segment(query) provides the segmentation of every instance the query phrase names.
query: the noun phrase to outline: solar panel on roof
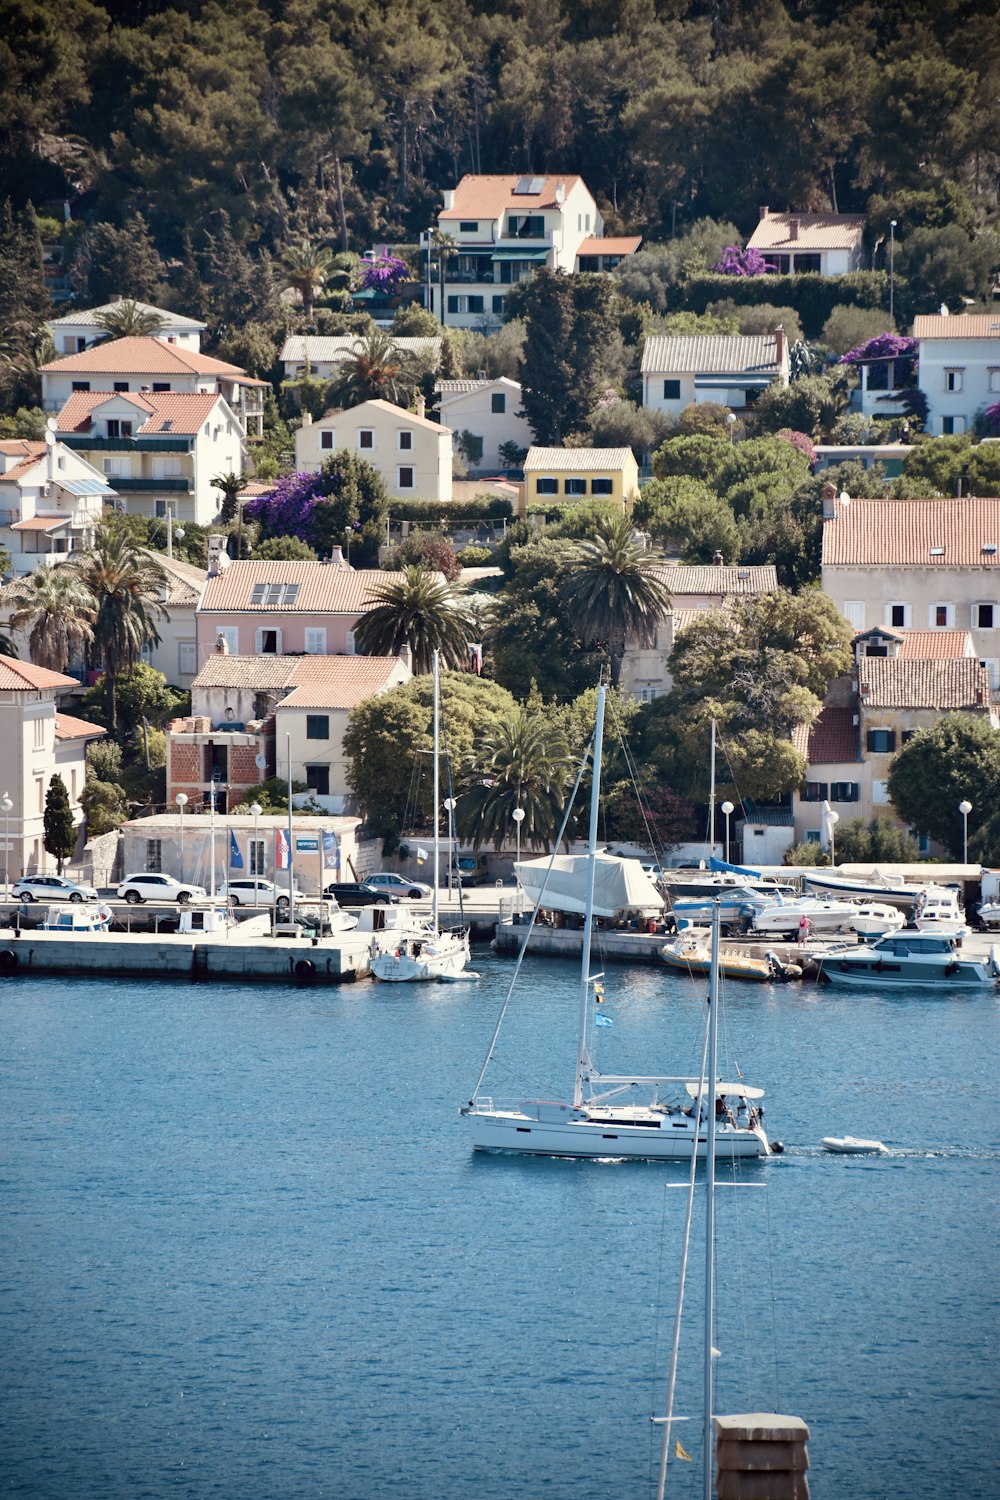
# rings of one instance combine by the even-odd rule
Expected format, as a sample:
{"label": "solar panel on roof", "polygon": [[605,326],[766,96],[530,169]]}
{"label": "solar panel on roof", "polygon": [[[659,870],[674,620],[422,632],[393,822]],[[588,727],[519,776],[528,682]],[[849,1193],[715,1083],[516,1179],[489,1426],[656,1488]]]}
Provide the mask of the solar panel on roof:
{"label": "solar panel on roof", "polygon": [[542,177],[526,175],[519,178],[514,190],[515,194],[530,196],[540,195],[543,190],[546,179]]}

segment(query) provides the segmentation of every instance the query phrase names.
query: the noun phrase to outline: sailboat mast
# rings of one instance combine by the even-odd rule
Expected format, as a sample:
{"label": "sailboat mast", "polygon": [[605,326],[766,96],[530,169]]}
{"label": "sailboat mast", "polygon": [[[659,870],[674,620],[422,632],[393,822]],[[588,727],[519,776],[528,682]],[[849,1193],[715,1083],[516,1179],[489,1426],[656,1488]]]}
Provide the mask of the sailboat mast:
{"label": "sailboat mast", "polygon": [[720,930],[720,904],[717,898],[712,903],[711,951],[709,1006],[708,1064],[703,1108],[707,1109],[706,1180],[704,1379],[704,1453],[703,1500],[712,1500],[713,1478],[713,1454],[712,1450],[714,1375],[713,1344],[713,1317],[715,1297],[715,1258],[714,1253],[715,1231],[716,1145],[716,1099],[718,1044],[718,997]]}
{"label": "sailboat mast", "polygon": [[439,808],[440,777],[439,772],[440,715],[440,653],[436,649],[433,653],[433,812],[434,826],[432,920],[436,931],[438,926],[439,859],[440,849]]}
{"label": "sailboat mast", "polygon": [[606,686],[602,683],[598,690],[592,769],[592,788],[588,840],[588,869],[586,893],[585,921],[582,948],[580,1021],[573,1104],[578,1108],[582,1102],[584,1073],[589,1070],[590,1064],[587,1046],[587,1028],[590,974],[590,966],[599,810]]}
{"label": "sailboat mast", "polygon": [[715,813],[716,791],[716,722],[713,717],[711,724],[710,761],[710,796],[709,805],[710,809],[709,846],[710,858],[715,856]]}

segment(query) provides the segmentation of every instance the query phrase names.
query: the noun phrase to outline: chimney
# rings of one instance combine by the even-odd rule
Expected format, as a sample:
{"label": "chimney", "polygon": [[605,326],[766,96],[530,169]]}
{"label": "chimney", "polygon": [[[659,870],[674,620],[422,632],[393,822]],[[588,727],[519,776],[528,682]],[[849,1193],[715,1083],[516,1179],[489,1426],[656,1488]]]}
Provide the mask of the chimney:
{"label": "chimney", "polygon": [[412,652],[409,644],[404,644],[397,654],[406,667],[412,671]]}
{"label": "chimney", "polygon": [[766,204],[759,207],[759,220],[762,221],[768,218],[769,214],[769,208]]}
{"label": "chimney", "polygon": [[724,561],[723,554],[717,550],[713,556],[713,566],[720,567],[724,566]]}
{"label": "chimney", "polygon": [[455,190],[445,190],[443,193],[443,207],[445,211],[450,211],[454,206],[455,194]]}
{"label": "chimney", "polygon": [[342,546],[338,544],[331,546],[331,552],[328,562],[330,566],[344,570],[348,569],[349,565],[344,556]]}
{"label": "chimney", "polygon": [[223,634],[218,634],[214,649],[214,653],[223,656],[230,654],[228,642],[227,638]]}
{"label": "chimney", "polygon": [[303,411],[301,415],[301,426],[307,427],[313,424],[313,415],[307,411]]}
{"label": "chimney", "polygon": [[800,236],[800,219],[794,216],[789,222],[789,239],[796,242]]}
{"label": "chimney", "polygon": [[827,482],[822,487],[821,493],[822,509],[822,517],[824,521],[836,519],[836,507],[837,491],[834,484]]}
{"label": "chimney", "polygon": [[424,418],[426,410],[426,402],[423,395],[418,395],[416,402],[416,415],[420,418]]}
{"label": "chimney", "polygon": [[213,534],[207,537],[208,575],[212,577],[219,575],[225,565],[222,560],[225,545],[223,535]]}
{"label": "chimney", "polygon": [[774,332],[775,344],[775,359],[780,371],[784,367],[786,348],[786,336],[782,325],[778,325]]}
{"label": "chimney", "polygon": [[558,204],[562,204],[565,199],[565,184],[562,182],[558,182],[555,191],[555,199]]}

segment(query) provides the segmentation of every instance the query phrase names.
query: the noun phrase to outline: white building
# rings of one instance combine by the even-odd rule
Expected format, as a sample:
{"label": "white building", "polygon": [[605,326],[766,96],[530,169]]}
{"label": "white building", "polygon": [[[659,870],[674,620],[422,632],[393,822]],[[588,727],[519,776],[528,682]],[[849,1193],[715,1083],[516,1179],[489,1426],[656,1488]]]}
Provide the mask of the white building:
{"label": "white building", "polygon": [[960,434],[972,429],[977,414],[986,407],[1000,402],[1000,312],[952,316],[939,314],[914,318],[913,336],[919,340],[918,385],[928,402],[927,430],[934,435]]}
{"label": "white building", "polygon": [[863,268],[865,260],[863,239],[865,216],[790,212],[772,213],[766,205],[760,208],[759,221],[747,243],[747,249],[757,249],[780,275],[810,273],[828,276],[849,273]]}
{"label": "white building", "polygon": [[649,409],[677,416],[691,403],[716,402],[739,412],[751,406],[762,391],[775,382],[787,387],[789,379],[789,344],[781,327],[769,335],[653,335],[646,339],[642,354],[643,404]]}
{"label": "white building", "polygon": [[[322,381],[334,378],[344,360],[355,354],[363,345],[363,339],[356,335],[332,336],[292,335],[285,339],[280,355],[285,379],[299,378],[308,374],[314,379]],[[435,369],[440,361],[441,338],[403,337],[392,338],[393,349]]]}
{"label": "white building", "polygon": [[482,455],[477,461],[470,461],[471,468],[492,470],[507,467],[499,451],[501,444],[511,443],[526,450],[533,444],[532,431],[521,409],[522,389],[521,384],[506,377],[493,378],[459,379],[439,382],[436,389],[441,420],[456,436],[464,431],[482,442]]}
{"label": "white building", "polygon": [[[87,310],[75,310],[59,318],[51,320],[47,325],[57,352],[68,355],[82,352],[95,343],[108,337],[99,320],[111,313],[119,311],[128,299],[119,298],[109,303]],[[170,344],[199,353],[201,336],[207,324],[143,302],[135,301],[134,305],[140,313],[155,315],[162,320],[162,326],[156,336]]]}
{"label": "white building", "polygon": [[80,391],[70,394],[55,420],[60,441],[76,452],[92,454],[129,513],[208,525],[216,518],[222,502],[221,492],[210,483],[214,477],[227,472],[240,473],[246,467],[247,450],[242,425],[225,399],[214,391],[200,393]]}
{"label": "white building", "polygon": [[0,544],[11,553],[13,573],[21,575],[33,572],[37,567],[64,560],[68,554],[87,546],[101,517],[105,501],[114,499],[116,492],[98,470],[62,442],[57,441],[51,429],[45,442],[17,439],[0,442]]}
{"label": "white building", "polygon": [[382,400],[371,400],[343,411],[330,413],[314,422],[306,415],[295,437],[296,467],[300,472],[318,472],[324,460],[337,450],[346,448],[372,464],[381,473],[392,497],[451,502],[452,494],[452,433],[450,428]]}

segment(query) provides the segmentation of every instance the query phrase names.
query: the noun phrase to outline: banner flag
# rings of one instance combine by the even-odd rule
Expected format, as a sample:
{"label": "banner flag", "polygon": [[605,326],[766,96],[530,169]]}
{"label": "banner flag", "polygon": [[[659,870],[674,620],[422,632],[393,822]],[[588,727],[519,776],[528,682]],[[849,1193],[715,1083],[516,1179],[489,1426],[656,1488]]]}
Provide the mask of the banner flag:
{"label": "banner flag", "polygon": [[242,870],[244,866],[243,856],[240,850],[233,830],[230,830],[230,851],[229,864],[232,869]]}
{"label": "banner flag", "polygon": [[279,828],[275,830],[275,869],[280,870],[290,869],[292,865],[292,856],[288,836],[285,830]]}
{"label": "banner flag", "polygon": [[324,831],[323,838],[324,867],[338,873],[340,869],[340,860],[339,843],[336,833],[332,831]]}

